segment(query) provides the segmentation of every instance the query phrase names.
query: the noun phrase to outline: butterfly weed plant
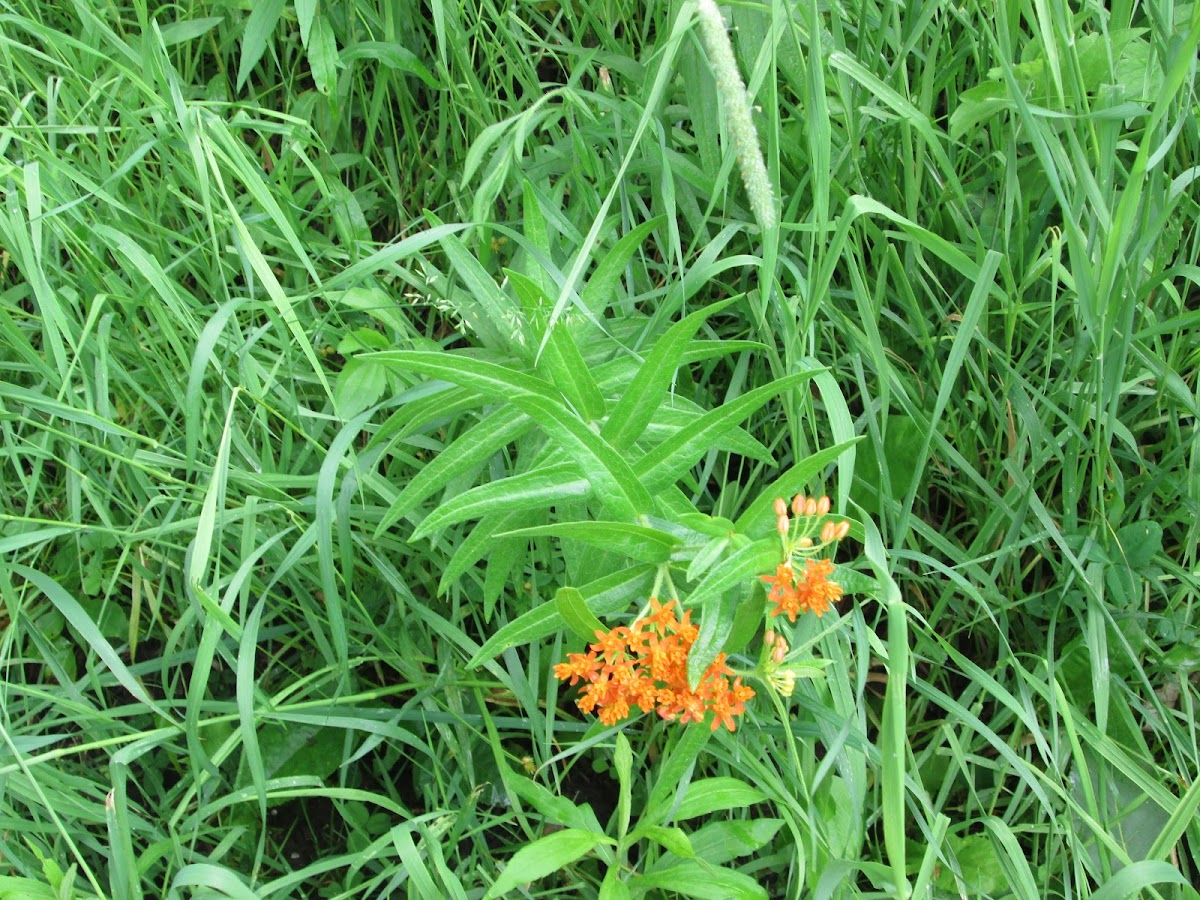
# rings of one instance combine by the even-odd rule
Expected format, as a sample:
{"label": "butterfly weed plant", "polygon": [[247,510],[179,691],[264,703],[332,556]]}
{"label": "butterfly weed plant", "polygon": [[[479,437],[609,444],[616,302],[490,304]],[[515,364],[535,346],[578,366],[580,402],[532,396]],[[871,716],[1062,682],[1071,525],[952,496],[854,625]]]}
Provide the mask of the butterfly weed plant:
{"label": "butterfly weed plant", "polygon": [[75,3],[0,0],[0,870],[0,900],[12,897],[884,897],[1195,897],[1199,840],[1197,401],[1200,132],[1195,118],[1200,5],[1169,0],[881,3],[380,2]]}

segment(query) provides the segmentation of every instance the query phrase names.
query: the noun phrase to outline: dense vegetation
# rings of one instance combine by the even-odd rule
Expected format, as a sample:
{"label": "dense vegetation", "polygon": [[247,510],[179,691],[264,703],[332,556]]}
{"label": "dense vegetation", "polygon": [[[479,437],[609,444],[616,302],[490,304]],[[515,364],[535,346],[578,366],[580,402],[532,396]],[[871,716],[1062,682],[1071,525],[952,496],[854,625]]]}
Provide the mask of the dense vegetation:
{"label": "dense vegetation", "polygon": [[[694,3],[580,2],[0,0],[0,897],[1086,897],[1195,897],[1200,880],[1200,612],[1200,215],[1197,74],[1200,4],[1157,1],[738,2],[724,8],[776,205],[767,218],[752,203]],[[581,711],[553,671],[598,627],[629,625],[651,597],[677,593],[700,627],[687,664],[693,682],[721,650],[755,690],[733,732],[637,713],[609,728]],[[830,614],[778,621],[800,673],[790,696],[763,680],[764,583],[780,556],[773,500],[798,494],[831,496],[834,516],[852,523],[834,572],[847,593]]]}

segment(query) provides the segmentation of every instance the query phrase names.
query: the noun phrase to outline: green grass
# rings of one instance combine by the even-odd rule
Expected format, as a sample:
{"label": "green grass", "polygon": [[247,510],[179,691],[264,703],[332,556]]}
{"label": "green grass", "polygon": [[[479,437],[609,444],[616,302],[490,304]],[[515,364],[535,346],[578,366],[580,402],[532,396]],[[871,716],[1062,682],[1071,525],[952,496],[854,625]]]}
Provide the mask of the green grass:
{"label": "green grass", "polygon": [[[1197,75],[1200,5],[1169,2],[739,3],[724,9],[776,195],[781,223],[762,234],[748,204],[691,3],[105,3],[0,3],[0,897],[1017,897],[1195,897],[1200,886],[1200,558],[1200,215]],[[761,682],[735,734],[637,716],[611,729],[582,714],[550,668],[581,647],[592,626],[628,623],[654,591],[678,590],[700,621],[693,675],[724,646],[738,669],[754,670],[763,627],[756,576],[774,569],[773,498],[826,492],[855,526],[837,561],[848,595],[834,614],[787,629],[792,646],[829,664],[785,699]]]}

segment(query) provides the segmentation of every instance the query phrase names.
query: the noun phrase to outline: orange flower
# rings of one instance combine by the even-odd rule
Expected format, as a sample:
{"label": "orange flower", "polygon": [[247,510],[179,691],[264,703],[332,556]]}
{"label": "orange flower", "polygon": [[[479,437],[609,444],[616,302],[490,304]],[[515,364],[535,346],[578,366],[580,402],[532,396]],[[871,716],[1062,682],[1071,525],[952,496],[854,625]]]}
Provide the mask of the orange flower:
{"label": "orange flower", "polygon": [[806,560],[803,576],[799,576],[789,562],[779,565],[774,576],[761,576],[762,580],[771,585],[767,598],[776,605],[769,615],[775,616],[786,614],[793,623],[801,612],[812,612],[820,618],[842,595],[842,588],[835,582],[827,580],[833,572],[833,563],[826,559],[815,560],[810,558]]}
{"label": "orange flower", "polygon": [[584,713],[596,711],[601,723],[612,725],[629,715],[634,704],[646,713],[656,708],[662,719],[684,723],[703,720],[709,712],[713,712],[712,730],[723,725],[732,732],[735,727],[734,717],[745,713],[745,704],[755,692],[736,678],[731,686],[727,677],[733,672],[727,667],[724,653],[719,655],[707,669],[695,691],[690,688],[687,678],[687,656],[699,632],[690,620],[690,610],[677,617],[675,600],[662,605],[652,598],[650,615],[629,627],[618,626],[607,632],[596,631],[597,642],[590,645],[590,652],[569,654],[568,661],[554,666],[554,676],[573,685],[583,679],[577,706]]}

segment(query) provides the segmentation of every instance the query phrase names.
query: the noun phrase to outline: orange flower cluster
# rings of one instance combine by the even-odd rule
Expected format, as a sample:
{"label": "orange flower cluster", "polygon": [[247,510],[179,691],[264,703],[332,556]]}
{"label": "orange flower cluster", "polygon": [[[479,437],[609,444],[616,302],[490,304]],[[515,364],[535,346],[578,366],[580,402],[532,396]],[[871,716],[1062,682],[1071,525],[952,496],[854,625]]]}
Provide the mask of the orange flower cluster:
{"label": "orange flower cluster", "polygon": [[708,668],[694,691],[687,685],[687,656],[698,634],[698,628],[690,622],[690,610],[678,618],[674,600],[662,605],[651,599],[651,614],[634,622],[631,626],[618,626],[607,632],[596,631],[598,641],[590,645],[589,652],[569,654],[567,662],[554,666],[555,676],[573,685],[583,680],[577,705],[585,714],[597,709],[600,722],[611,726],[629,715],[634,704],[646,713],[656,708],[662,719],[684,723],[703,720],[708,713],[713,712],[712,731],[722,724],[731,732],[735,730],[734,716],[740,715],[755,692],[738,677],[730,683],[732,672],[725,664],[725,654],[720,654]]}
{"label": "orange flower cluster", "polygon": [[778,566],[775,574],[760,577],[771,586],[767,599],[777,605],[770,613],[773,617],[785,613],[793,623],[801,612],[812,612],[819,617],[830,608],[831,603],[836,602],[843,594],[841,586],[827,578],[834,570],[831,560],[810,558],[805,560],[804,574],[797,573],[790,563],[786,562]]}

